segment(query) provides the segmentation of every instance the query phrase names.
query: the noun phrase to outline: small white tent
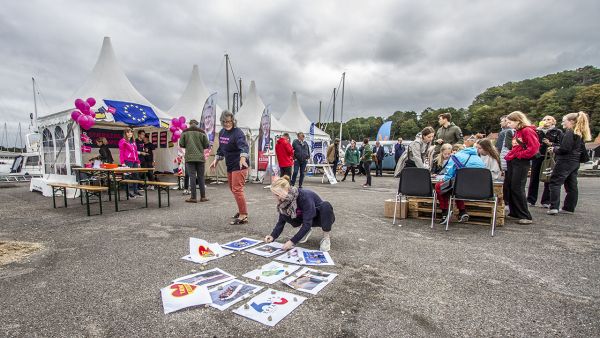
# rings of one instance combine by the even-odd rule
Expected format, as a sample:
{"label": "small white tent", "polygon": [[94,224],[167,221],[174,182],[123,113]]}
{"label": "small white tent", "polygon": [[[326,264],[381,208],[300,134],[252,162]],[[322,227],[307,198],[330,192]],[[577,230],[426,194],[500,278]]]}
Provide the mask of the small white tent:
{"label": "small white tent", "polygon": [[[281,116],[280,120],[287,124],[285,125],[293,126],[297,128],[296,132],[302,131],[308,138],[310,130],[311,122],[306,115],[302,109],[299,103],[296,92],[293,92],[291,96],[290,103],[285,113]],[[330,136],[319,128],[315,126],[314,131],[314,135],[316,139],[330,140]]]}
{"label": "small white tent", "polygon": [[[235,116],[237,121],[237,126],[251,133],[253,135],[258,135],[258,131],[260,122],[265,105],[257,92],[255,81],[251,81],[249,89],[246,95],[242,106]],[[271,131],[280,133],[293,131],[271,114]]]}
{"label": "small white tent", "polygon": [[[95,98],[97,102],[93,108],[96,112],[104,104],[103,99],[131,102],[144,105],[152,108],[164,127],[171,117],[155,106],[135,89],[121,68],[116,57],[109,37],[105,37],[98,59],[91,73],[81,87],[72,95],[55,109],[53,113],[38,118],[37,123],[42,139],[42,160],[44,175],[41,179],[32,179],[30,190],[39,190],[48,195],[47,181],[71,182],[75,180],[74,171],[70,170],[74,166],[81,166],[98,153],[82,153],[80,137],[82,132],[76,123],[71,123],[70,113],[74,108],[74,99],[79,98],[85,99],[89,97]],[[96,113],[96,127],[105,130],[113,130],[113,135],[118,135],[127,125],[114,121],[112,114]],[[166,147],[158,149],[154,152],[157,170],[171,170],[173,157],[173,148]],[[147,131],[161,132],[166,137],[168,129],[153,127],[141,127]],[[118,161],[118,151],[113,149],[113,158]]]}

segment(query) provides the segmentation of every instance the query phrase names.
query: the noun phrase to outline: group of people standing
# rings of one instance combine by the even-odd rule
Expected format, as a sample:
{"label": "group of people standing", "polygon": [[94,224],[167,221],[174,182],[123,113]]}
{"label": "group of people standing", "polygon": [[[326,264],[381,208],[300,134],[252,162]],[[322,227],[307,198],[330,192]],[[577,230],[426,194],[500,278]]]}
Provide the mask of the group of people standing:
{"label": "group of people standing", "polygon": [[[532,224],[532,218],[529,207],[537,204],[542,163],[545,157],[554,157],[556,162],[549,179],[544,185],[541,201],[542,207],[548,208],[547,214],[574,213],[578,198],[577,175],[580,164],[588,160],[584,142],[591,140],[588,116],[583,112],[573,113],[565,115],[562,120],[563,132],[556,127],[556,120],[551,116],[545,116],[538,128],[534,127],[524,113],[516,111],[501,118],[501,131],[494,147],[489,139],[479,138],[474,136],[464,141],[460,128],[452,123],[450,114],[442,114],[438,116],[440,127],[437,132],[431,127],[426,127],[419,133],[403,155],[399,157],[396,169],[396,177],[404,167],[430,168],[432,175],[441,180],[435,185],[443,215],[449,207],[447,203],[449,192],[443,191],[442,186],[455,176],[456,168],[469,167],[486,168],[491,171],[493,179],[498,180],[504,176],[503,194],[509,217],[516,219],[519,224]],[[462,202],[457,201],[459,221],[467,221],[469,217]],[[566,192],[564,203],[560,210],[560,189],[564,185]],[[529,188],[526,195],[527,176],[530,176]],[[447,221],[443,218],[441,224]]]}

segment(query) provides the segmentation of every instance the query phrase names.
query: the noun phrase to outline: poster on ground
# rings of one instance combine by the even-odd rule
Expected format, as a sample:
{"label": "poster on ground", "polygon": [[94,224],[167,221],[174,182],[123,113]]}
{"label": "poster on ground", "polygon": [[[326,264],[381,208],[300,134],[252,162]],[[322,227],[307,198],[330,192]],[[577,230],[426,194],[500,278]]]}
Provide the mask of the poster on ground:
{"label": "poster on ground", "polygon": [[199,286],[210,286],[222,283],[231,280],[236,277],[218,268],[212,269],[188,275],[177,279],[172,282],[175,283],[180,283],[191,284]]}
{"label": "poster on ground", "polygon": [[249,272],[243,275],[244,277],[268,284],[272,284],[288,276],[300,268],[300,266],[287,264],[278,262],[270,262],[255,270]]}
{"label": "poster on ground", "polygon": [[303,268],[287,278],[285,278],[282,282],[287,285],[299,291],[306,292],[315,295],[333,280],[338,274],[333,273],[325,272],[309,268]]}
{"label": "poster on ground", "polygon": [[212,287],[209,291],[212,302],[211,306],[220,310],[223,311],[243,299],[250,297],[260,291],[263,287],[251,284],[235,279],[228,282]]}
{"label": "poster on ground", "polygon": [[232,241],[222,245],[223,248],[236,251],[240,251],[251,247],[256,245],[263,242],[261,241],[263,240],[257,240],[249,238],[244,237],[234,241]]}
{"label": "poster on ground", "polygon": [[292,249],[281,255],[275,258],[276,260],[293,264],[307,265],[318,266],[330,266],[335,265],[329,253],[327,252],[316,250],[310,250],[296,247],[298,248]]}
{"label": "poster on ground", "polygon": [[190,252],[188,256],[181,257],[182,259],[191,261],[197,263],[205,263],[218,258],[223,257],[232,253],[233,251],[228,250],[224,249],[217,243],[210,243],[202,239],[194,238],[190,238],[189,241]]}
{"label": "poster on ground", "polygon": [[259,256],[266,257],[271,257],[284,252],[282,249],[283,248],[283,244],[276,242],[272,242],[257,247],[246,250],[246,252],[254,254]]}
{"label": "poster on ground", "polygon": [[211,303],[211,298],[209,294],[207,286],[200,286],[181,283],[174,283],[162,289],[161,290],[161,295],[163,306],[164,314],[166,314],[177,311],[184,308]]}
{"label": "poster on ground", "polygon": [[270,288],[232,311],[237,314],[269,326],[274,326],[293,311],[306,300],[306,297],[301,296],[286,292],[278,291]]}

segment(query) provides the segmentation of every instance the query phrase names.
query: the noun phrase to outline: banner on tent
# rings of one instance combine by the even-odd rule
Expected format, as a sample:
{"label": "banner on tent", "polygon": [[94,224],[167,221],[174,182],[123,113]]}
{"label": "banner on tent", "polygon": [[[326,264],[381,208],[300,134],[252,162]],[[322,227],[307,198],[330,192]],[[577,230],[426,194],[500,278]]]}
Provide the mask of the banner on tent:
{"label": "banner on tent", "polygon": [[150,139],[152,144],[157,148],[159,147],[158,142],[158,132],[153,132],[151,135],[151,139]]}
{"label": "banner on tent", "polygon": [[258,170],[263,171],[267,170],[269,162],[269,158],[266,154],[269,152],[271,140],[270,138],[271,130],[271,118],[269,110],[269,105],[264,110],[261,119],[259,128],[258,145]]}
{"label": "banner on tent", "polygon": [[94,141],[90,147],[97,148],[95,140],[101,137],[106,138],[108,143],[109,148],[118,148],[118,143],[123,137],[123,130],[106,129],[96,128],[92,128],[87,131],[87,135]]}
{"label": "banner on tent", "polygon": [[208,97],[204,105],[201,116],[200,127],[205,130],[209,141],[210,146],[212,147],[216,131],[216,106],[215,102],[217,93],[215,92]]}
{"label": "banner on tent", "polygon": [[159,135],[160,143],[160,148],[167,148],[167,133],[166,131],[162,131],[161,133],[160,131],[160,137]]}

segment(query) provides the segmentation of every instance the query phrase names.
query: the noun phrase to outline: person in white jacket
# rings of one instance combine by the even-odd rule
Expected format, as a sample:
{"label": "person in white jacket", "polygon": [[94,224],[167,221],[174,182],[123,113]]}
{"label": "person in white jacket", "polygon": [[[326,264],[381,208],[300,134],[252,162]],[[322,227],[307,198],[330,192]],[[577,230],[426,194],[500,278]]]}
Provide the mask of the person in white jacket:
{"label": "person in white jacket", "polygon": [[400,173],[404,167],[413,167],[429,169],[428,153],[429,147],[435,135],[435,130],[431,127],[426,127],[418,134],[416,136],[414,141],[410,143],[407,150],[403,153],[398,162],[395,169],[395,177],[399,177]]}
{"label": "person in white jacket", "polygon": [[500,179],[502,171],[501,170],[501,162],[500,157],[496,148],[489,139],[479,139],[475,145],[478,151],[478,153],[487,168],[491,171],[493,180],[497,180]]}

